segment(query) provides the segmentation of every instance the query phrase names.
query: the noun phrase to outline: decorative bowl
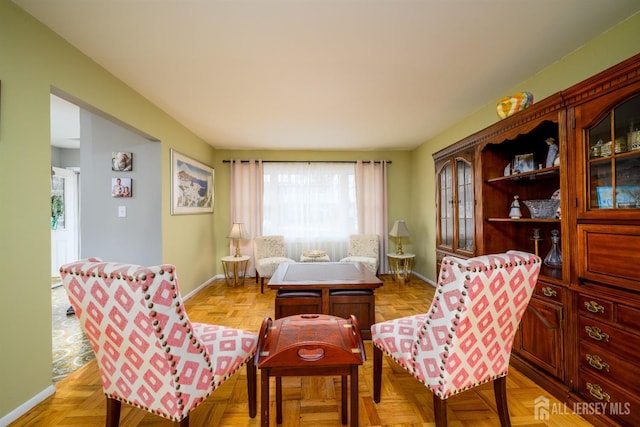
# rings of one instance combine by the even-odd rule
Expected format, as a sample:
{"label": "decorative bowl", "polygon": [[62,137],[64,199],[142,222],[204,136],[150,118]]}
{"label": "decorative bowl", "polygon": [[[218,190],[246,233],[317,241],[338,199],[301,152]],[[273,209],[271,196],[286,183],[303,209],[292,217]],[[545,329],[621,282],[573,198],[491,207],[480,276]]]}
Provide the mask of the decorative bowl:
{"label": "decorative bowl", "polygon": [[322,250],[310,250],[303,252],[303,256],[313,258],[323,257],[326,255],[326,251]]}
{"label": "decorative bowl", "polygon": [[533,104],[533,95],[529,92],[522,92],[514,95],[510,97],[505,97],[500,99],[496,107],[498,116],[502,119],[506,118],[518,112],[527,108]]}
{"label": "decorative bowl", "polygon": [[529,210],[532,218],[551,219],[556,217],[556,212],[559,207],[560,203],[560,199],[540,199],[538,200],[524,200],[523,202]]}

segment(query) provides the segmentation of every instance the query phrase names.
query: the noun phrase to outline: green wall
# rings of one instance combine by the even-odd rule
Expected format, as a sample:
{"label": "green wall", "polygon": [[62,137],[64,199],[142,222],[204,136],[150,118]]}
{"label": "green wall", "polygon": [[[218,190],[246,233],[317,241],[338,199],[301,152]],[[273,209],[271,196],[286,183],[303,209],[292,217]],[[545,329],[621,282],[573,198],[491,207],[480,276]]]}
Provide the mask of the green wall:
{"label": "green wall", "polygon": [[215,150],[49,30],[8,0],[0,0],[0,156],[4,164],[0,171],[0,254],[1,288],[3,307],[0,311],[0,340],[3,344],[0,353],[0,420],[30,399],[50,391],[52,377],[49,202],[50,182],[50,93],[53,88],[70,95],[161,141],[162,151],[162,206],[163,260],[178,265],[183,289],[188,292],[216,274],[216,265],[210,261],[216,257],[213,239],[213,219],[212,215],[170,216],[169,187],[170,149],[175,148],[184,153],[208,163],[213,161]]}
{"label": "green wall", "polygon": [[411,196],[410,221],[413,241],[420,242],[420,249],[416,249],[416,270],[428,278],[435,279],[435,248],[436,230],[434,177],[435,173],[432,154],[498,121],[496,106],[499,98],[523,91],[528,91],[534,94],[534,99],[541,100],[552,94],[569,87],[640,52],[640,12],[629,18],[565,57],[505,93],[496,94],[495,101],[488,104],[460,122],[420,146],[411,156],[413,188]]}
{"label": "green wall", "polygon": [[[162,222],[163,260],[177,265],[183,294],[188,293],[221,271],[219,257],[228,253],[227,233],[229,222],[229,166],[222,160],[234,158],[261,158],[267,160],[335,160],[380,159],[393,161],[389,168],[389,221],[405,218],[412,233],[412,243],[406,247],[417,254],[416,272],[434,280],[435,221],[432,153],[496,121],[497,117],[492,103],[412,152],[396,151],[373,152],[217,151],[75,49],[8,0],[0,0],[0,156],[4,161],[0,174],[0,270],[2,274],[0,284],[4,303],[0,315],[2,349],[0,353],[0,420],[30,400],[51,390],[51,318],[49,200],[50,159],[50,128],[49,95],[52,90],[69,95],[160,141],[162,148]],[[539,100],[638,52],[640,36],[640,16],[635,16],[591,42],[586,46],[506,94],[496,94],[496,99],[523,89],[532,91]],[[216,170],[214,215],[170,216],[170,152],[172,148],[213,166]]]}

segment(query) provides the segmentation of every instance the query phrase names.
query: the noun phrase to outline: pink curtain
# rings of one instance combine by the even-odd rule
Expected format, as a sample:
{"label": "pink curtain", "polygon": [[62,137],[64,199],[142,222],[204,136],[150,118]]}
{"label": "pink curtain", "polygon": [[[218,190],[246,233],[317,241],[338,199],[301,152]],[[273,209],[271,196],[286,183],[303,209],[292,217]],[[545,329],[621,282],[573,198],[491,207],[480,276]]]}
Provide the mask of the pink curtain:
{"label": "pink curtain", "polygon": [[[253,238],[262,235],[262,225],[263,209],[262,205],[263,183],[263,164],[261,160],[252,160],[246,161],[230,160],[230,218],[229,231],[233,222],[242,222],[251,238],[240,242],[241,253],[251,257],[247,274],[255,277],[255,270],[253,252]],[[230,254],[235,253],[235,244],[230,240]]]}
{"label": "pink curtain", "polygon": [[356,184],[356,190],[358,217],[358,232],[362,234],[377,234],[380,238],[380,264],[379,271],[383,273],[388,273],[389,269],[386,255],[388,247],[388,243],[387,226],[388,222],[387,211],[387,164],[385,161],[375,162],[369,162],[357,161],[355,170]]}
{"label": "pink curtain", "polygon": [[[263,207],[263,164],[261,160],[251,160],[247,161],[231,160],[230,187],[230,229],[233,222],[243,222],[252,239],[240,241],[242,254],[251,257],[248,274],[255,275],[255,268],[253,264],[253,237],[262,235]],[[388,264],[386,255],[388,247],[387,224],[387,165],[385,161],[376,162],[370,161],[357,161],[355,167],[357,209],[358,215],[358,234],[377,234],[380,238],[380,272],[388,273]],[[230,241],[230,254],[236,250],[234,244]]]}

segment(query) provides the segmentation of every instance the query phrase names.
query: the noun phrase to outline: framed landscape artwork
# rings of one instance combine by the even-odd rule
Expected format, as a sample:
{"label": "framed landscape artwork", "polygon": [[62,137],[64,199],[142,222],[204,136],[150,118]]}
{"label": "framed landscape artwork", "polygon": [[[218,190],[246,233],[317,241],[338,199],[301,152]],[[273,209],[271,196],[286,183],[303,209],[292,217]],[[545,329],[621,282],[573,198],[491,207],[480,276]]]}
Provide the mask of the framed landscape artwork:
{"label": "framed landscape artwork", "polygon": [[213,213],[214,195],[214,169],[206,165],[172,149],[171,152],[171,215],[190,214]]}

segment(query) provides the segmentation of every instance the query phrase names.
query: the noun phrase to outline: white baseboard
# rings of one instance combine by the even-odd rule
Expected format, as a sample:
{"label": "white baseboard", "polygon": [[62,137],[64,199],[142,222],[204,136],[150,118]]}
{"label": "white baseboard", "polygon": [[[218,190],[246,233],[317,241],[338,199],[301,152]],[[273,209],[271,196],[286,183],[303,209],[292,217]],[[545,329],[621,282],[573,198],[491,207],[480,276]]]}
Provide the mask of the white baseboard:
{"label": "white baseboard", "polygon": [[436,287],[436,283],[429,279],[417,273],[413,272],[413,276],[414,275],[424,281],[430,284],[431,286]]}
{"label": "white baseboard", "polygon": [[50,385],[45,389],[28,400],[0,419],[0,427],[6,427],[13,422],[50,396],[56,393],[56,389],[54,385]]}
{"label": "white baseboard", "polygon": [[225,277],[224,275],[220,274],[217,275],[207,280],[199,286],[187,294],[183,295],[182,296],[182,300],[185,301],[187,300],[199,292],[204,288],[210,284],[212,282],[217,279],[224,279]]}

